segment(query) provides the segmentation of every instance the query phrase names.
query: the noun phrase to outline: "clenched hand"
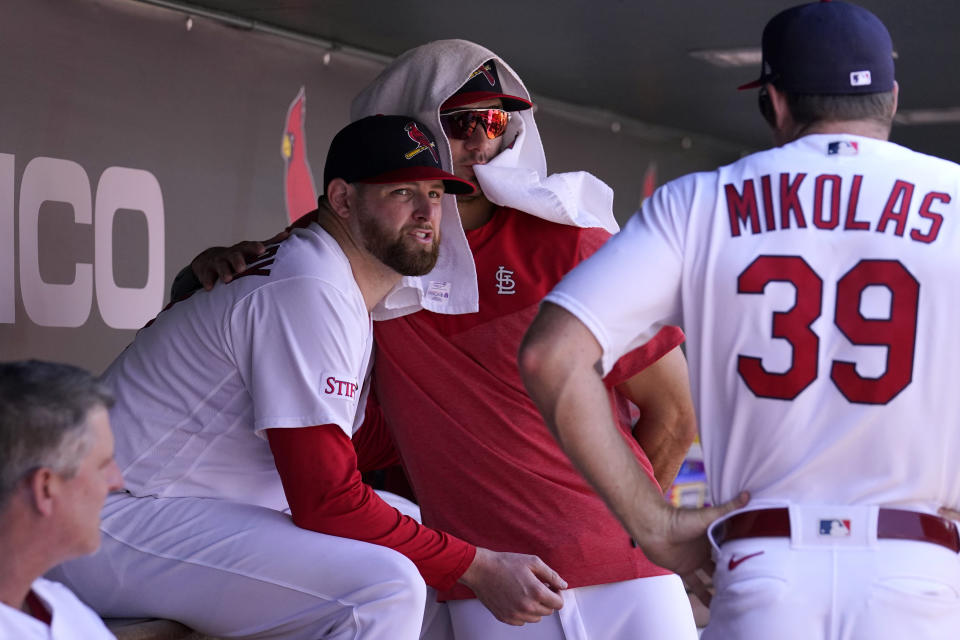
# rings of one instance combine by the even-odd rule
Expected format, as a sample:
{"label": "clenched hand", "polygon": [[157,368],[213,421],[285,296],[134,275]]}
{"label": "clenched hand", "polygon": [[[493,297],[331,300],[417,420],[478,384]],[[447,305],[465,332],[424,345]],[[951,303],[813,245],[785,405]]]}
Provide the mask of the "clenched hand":
{"label": "clenched hand", "polygon": [[508,624],[519,626],[529,622],[536,622],[563,606],[563,598],[556,592],[567,587],[567,583],[537,556],[517,553],[497,552],[478,547],[474,561],[460,579],[462,583],[471,588],[478,598],[493,614],[498,620]]}

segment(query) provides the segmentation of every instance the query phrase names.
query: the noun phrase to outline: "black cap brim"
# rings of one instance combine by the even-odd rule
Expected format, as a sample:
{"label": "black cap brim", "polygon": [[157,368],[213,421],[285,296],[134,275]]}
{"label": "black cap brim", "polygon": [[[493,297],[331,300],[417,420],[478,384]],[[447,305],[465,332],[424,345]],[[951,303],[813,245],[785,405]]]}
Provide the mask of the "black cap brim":
{"label": "black cap brim", "polygon": [[459,93],[452,96],[441,105],[441,111],[453,109],[474,103],[495,99],[501,99],[503,111],[522,111],[532,108],[532,103],[526,99],[498,92],[486,91],[473,91],[469,92]]}
{"label": "black cap brim", "polygon": [[439,180],[443,182],[446,193],[458,195],[474,194],[475,188],[471,183],[452,174],[435,168],[422,166],[415,166],[386,172],[373,177],[360,180],[358,182],[369,184],[382,184]]}

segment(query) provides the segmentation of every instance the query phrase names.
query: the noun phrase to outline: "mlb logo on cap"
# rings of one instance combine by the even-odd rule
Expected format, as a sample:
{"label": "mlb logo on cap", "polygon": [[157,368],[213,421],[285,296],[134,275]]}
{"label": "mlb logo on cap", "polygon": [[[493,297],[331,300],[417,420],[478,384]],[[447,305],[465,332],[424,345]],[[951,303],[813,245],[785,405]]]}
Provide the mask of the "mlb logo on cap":
{"label": "mlb logo on cap", "polygon": [[851,521],[848,519],[821,519],[819,522],[819,535],[831,537],[849,537],[851,534]]}
{"label": "mlb logo on cap", "polygon": [[867,86],[871,84],[871,72],[867,69],[862,71],[850,72],[850,82],[851,86]]}

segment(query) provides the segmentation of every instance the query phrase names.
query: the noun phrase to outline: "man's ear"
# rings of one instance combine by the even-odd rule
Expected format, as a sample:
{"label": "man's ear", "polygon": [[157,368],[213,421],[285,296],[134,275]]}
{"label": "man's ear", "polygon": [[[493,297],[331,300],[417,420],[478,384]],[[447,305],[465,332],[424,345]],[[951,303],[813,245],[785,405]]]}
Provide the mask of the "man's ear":
{"label": "man's ear", "polygon": [[352,196],[354,189],[351,185],[341,178],[334,178],[327,186],[327,198],[331,209],[338,217],[347,218],[352,214]]}
{"label": "man's ear", "polygon": [[899,91],[899,85],[897,81],[894,81],[892,90],[893,94],[893,105],[892,109],[891,118],[896,115],[898,107]]}
{"label": "man's ear", "polygon": [[773,112],[774,124],[774,128],[780,131],[785,131],[792,126],[793,120],[787,101],[786,94],[780,91],[772,84],[766,84],[768,94],[770,98],[770,105]]}
{"label": "man's ear", "polygon": [[766,87],[761,87],[757,93],[759,110],[764,120],[771,128],[775,128],[776,124],[776,117],[772,106],[772,102]]}
{"label": "man's ear", "polygon": [[59,489],[61,478],[50,469],[44,466],[33,471],[24,479],[31,506],[44,516],[49,516],[53,514],[54,501]]}

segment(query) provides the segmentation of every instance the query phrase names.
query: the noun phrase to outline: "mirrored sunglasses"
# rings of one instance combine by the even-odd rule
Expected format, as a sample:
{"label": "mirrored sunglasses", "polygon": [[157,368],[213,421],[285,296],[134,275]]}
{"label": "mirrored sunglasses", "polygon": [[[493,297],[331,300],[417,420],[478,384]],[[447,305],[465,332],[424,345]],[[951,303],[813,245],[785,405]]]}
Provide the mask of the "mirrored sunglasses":
{"label": "mirrored sunglasses", "polygon": [[487,139],[494,139],[503,135],[510,120],[510,113],[502,109],[490,108],[481,108],[479,109],[460,109],[441,113],[440,118],[443,129],[448,138],[463,140],[471,138],[479,123],[483,125]]}

